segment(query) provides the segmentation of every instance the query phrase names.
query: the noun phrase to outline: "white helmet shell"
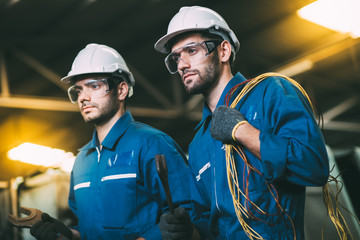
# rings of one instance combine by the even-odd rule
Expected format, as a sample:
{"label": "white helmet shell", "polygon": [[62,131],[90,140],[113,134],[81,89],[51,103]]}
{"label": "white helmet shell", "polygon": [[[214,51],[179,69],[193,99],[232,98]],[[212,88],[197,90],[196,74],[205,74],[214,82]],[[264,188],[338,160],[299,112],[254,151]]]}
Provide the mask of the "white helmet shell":
{"label": "white helmet shell", "polygon": [[85,75],[102,74],[106,73],[111,74],[118,70],[119,73],[124,72],[128,76],[129,96],[133,95],[132,94],[132,88],[135,84],[135,80],[133,76],[122,57],[116,50],[105,45],[95,44],[97,43],[90,43],[85,48],[80,51],[73,62],[71,70],[66,77],[62,78],[61,81],[65,83],[71,84],[74,77]]}
{"label": "white helmet shell", "polygon": [[206,30],[210,33],[215,34],[221,36],[225,40],[229,41],[232,46],[232,51],[234,55],[239,50],[240,44],[235,34],[229,27],[225,20],[217,13],[209,8],[197,6],[190,7],[182,7],[179,11],[171,20],[168,26],[167,34],[161,38],[155,43],[154,48],[158,51],[165,54],[170,52],[169,46],[167,46],[168,41],[178,35],[186,32],[195,31],[201,31]]}

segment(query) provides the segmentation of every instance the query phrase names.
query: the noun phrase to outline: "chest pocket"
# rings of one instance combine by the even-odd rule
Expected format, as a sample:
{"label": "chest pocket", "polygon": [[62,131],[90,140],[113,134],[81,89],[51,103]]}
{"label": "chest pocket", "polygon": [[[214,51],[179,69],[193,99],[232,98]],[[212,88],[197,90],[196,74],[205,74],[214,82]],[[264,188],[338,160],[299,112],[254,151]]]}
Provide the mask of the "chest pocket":
{"label": "chest pocket", "polygon": [[126,152],[120,153],[114,155],[109,158],[101,182],[101,201],[104,212],[103,221],[103,227],[109,229],[123,229],[128,231],[136,228],[138,224],[136,216],[137,205],[136,192],[136,184],[138,175],[137,170],[137,164],[133,152]]}
{"label": "chest pocket", "polygon": [[260,124],[261,114],[258,110],[257,107],[259,106],[255,105],[250,105],[248,106],[242,107],[241,111],[243,115],[244,115],[246,119],[250,124],[256,128],[260,129]]}
{"label": "chest pocket", "polygon": [[252,121],[258,119],[258,113],[256,107],[256,105],[250,105],[244,108],[244,113],[245,117],[248,121]]}

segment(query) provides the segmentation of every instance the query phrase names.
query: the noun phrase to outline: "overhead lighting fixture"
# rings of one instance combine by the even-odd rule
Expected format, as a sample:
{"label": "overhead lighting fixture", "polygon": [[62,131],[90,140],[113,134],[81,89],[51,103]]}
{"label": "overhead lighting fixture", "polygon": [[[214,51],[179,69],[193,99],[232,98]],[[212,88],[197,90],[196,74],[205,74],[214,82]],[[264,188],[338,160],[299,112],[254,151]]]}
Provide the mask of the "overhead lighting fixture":
{"label": "overhead lighting fixture", "polygon": [[289,77],[292,77],[308,71],[312,69],[314,64],[313,61],[309,60],[310,59],[306,59],[299,62],[295,62],[295,63],[288,65],[285,66],[274,71],[276,72],[285,75]]}
{"label": "overhead lighting fixture", "polygon": [[299,16],[305,19],[328,28],[339,32],[345,34],[350,34],[351,37],[356,38],[360,37],[360,14],[358,13],[360,9],[360,0],[318,0],[302,8],[297,12]]}
{"label": "overhead lighting fixture", "polygon": [[21,1],[19,0],[10,0],[7,5],[9,7],[11,7]]}
{"label": "overhead lighting fixture", "polygon": [[57,167],[67,172],[70,172],[74,163],[75,157],[72,152],[65,152],[64,150],[56,149],[49,147],[35,144],[27,142],[9,150],[7,154],[9,159],[35,165],[47,167]]}

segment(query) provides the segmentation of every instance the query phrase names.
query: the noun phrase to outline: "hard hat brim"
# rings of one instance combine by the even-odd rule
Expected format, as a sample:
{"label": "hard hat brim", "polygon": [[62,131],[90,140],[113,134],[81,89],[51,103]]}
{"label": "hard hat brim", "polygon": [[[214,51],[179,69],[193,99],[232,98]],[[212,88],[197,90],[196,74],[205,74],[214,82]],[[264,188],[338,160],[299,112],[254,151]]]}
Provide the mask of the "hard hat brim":
{"label": "hard hat brim", "polygon": [[78,74],[67,76],[62,78],[61,81],[62,82],[66,84],[73,84],[74,82],[74,78],[78,79],[85,78],[93,76],[100,76],[98,75],[107,76],[111,76],[112,73],[98,72],[94,72],[92,73],[88,73]]}
{"label": "hard hat brim", "polygon": [[166,46],[167,43],[174,37],[183,33],[194,31],[201,31],[209,29],[207,28],[200,28],[196,27],[198,28],[190,28],[184,29],[167,34],[162,37],[155,43],[154,48],[159,52],[166,54],[171,52],[171,49],[168,49]]}
{"label": "hard hat brim", "polygon": [[[69,85],[74,84],[75,78],[77,82],[78,79],[85,79],[83,78],[93,77],[101,75],[102,76],[106,76],[110,77],[115,73],[113,72],[91,72],[93,73],[88,73],[78,74],[67,76],[62,78],[61,81],[62,82]],[[135,84],[135,80],[131,72],[122,71],[128,76],[128,83],[132,88]]]}

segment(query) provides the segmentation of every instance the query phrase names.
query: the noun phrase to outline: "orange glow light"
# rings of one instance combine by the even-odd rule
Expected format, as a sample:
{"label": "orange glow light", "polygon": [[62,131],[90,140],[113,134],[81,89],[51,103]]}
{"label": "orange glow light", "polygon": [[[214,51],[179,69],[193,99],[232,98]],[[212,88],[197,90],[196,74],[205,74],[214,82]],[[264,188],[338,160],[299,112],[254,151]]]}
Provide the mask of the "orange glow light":
{"label": "orange glow light", "polygon": [[71,171],[75,158],[75,156],[70,152],[65,152],[64,150],[56,149],[52,148],[31,143],[24,143],[14,148],[9,150],[7,154],[10,160],[18,161],[30,164],[48,167],[58,167],[67,172]]}
{"label": "orange glow light", "polygon": [[360,37],[360,14],[358,13],[360,9],[360,0],[318,0],[304,7],[297,12],[299,16],[305,19],[330,29],[346,34],[350,34],[354,38]]}

